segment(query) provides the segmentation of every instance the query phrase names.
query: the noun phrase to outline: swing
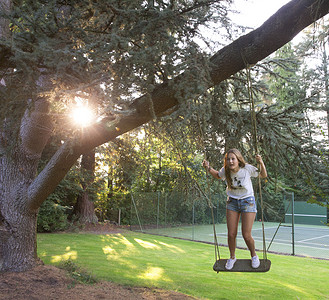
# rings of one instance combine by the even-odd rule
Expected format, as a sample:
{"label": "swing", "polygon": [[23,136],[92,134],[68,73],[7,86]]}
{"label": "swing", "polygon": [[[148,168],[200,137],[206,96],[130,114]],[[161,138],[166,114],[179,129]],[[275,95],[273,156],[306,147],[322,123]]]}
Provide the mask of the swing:
{"label": "swing", "polygon": [[[263,245],[263,257],[260,261],[260,266],[257,268],[252,268],[251,263],[251,259],[237,259],[232,269],[228,270],[225,267],[227,259],[220,259],[219,245],[218,245],[216,232],[214,220],[213,207],[211,204],[210,200],[206,195],[206,198],[210,207],[213,221],[214,238],[215,252],[215,262],[213,266],[213,270],[217,272],[266,272],[270,270],[271,265],[271,261],[267,257],[265,237],[264,221],[263,214],[263,202],[261,190],[261,181],[258,175],[259,194],[261,202],[261,215],[262,223]],[[252,90],[251,78],[250,73],[250,69],[248,64],[246,64],[249,99],[250,101],[251,120],[252,126],[253,136],[256,153],[258,153],[257,140],[257,136],[256,117],[253,97]],[[203,135],[201,130],[200,121],[199,123],[201,135]]]}
{"label": "swing", "polygon": [[213,270],[217,272],[266,272],[270,270],[271,262],[270,260],[266,259],[260,259],[260,266],[256,269],[251,267],[251,260],[249,259],[239,259],[235,262],[234,267],[230,270],[225,269],[225,265],[227,261],[227,259],[218,259],[213,266]]}

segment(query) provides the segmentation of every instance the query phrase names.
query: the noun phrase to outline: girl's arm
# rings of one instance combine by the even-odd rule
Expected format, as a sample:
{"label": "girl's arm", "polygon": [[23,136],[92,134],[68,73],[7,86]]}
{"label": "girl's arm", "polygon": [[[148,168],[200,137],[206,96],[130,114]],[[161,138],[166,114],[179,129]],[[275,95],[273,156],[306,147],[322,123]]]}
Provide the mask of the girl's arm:
{"label": "girl's arm", "polygon": [[256,155],[256,160],[260,165],[260,174],[259,174],[261,178],[266,178],[267,176],[267,171],[264,163],[261,156],[260,155]]}
{"label": "girl's arm", "polygon": [[203,166],[206,170],[207,171],[215,178],[217,179],[221,178],[219,176],[219,172],[212,168],[210,166],[208,161],[204,160],[203,162]]}

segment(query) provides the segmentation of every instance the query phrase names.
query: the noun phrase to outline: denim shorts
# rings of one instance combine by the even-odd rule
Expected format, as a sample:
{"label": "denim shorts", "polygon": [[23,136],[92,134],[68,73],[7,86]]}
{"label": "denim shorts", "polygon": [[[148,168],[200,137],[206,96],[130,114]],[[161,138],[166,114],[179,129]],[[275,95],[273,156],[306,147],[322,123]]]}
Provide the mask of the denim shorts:
{"label": "denim shorts", "polygon": [[252,196],[245,198],[241,199],[237,199],[230,197],[228,197],[226,207],[229,211],[230,210],[242,213],[245,212],[257,212],[257,207],[254,196]]}

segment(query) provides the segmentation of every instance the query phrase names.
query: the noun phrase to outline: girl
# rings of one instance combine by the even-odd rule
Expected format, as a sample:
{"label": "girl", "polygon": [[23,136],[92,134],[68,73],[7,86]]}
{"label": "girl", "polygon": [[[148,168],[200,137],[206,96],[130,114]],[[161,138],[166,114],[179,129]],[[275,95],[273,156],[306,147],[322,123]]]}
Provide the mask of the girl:
{"label": "girl", "polygon": [[240,151],[236,149],[230,149],[226,154],[224,158],[224,167],[221,168],[219,172],[210,167],[209,162],[204,160],[203,165],[214,178],[226,180],[227,186],[227,197],[226,214],[228,234],[228,244],[230,252],[230,257],[227,261],[225,267],[228,271],[232,269],[236,261],[235,253],[236,245],[236,239],[239,220],[241,215],[242,231],[243,237],[251,255],[251,264],[253,268],[258,268],[260,264],[259,259],[255,251],[255,243],[251,233],[257,210],[251,178],[259,176],[263,178],[267,177],[267,172],[263,161],[260,155],[256,155],[256,160],[260,166],[260,171],[258,175],[258,168],[246,163]]}

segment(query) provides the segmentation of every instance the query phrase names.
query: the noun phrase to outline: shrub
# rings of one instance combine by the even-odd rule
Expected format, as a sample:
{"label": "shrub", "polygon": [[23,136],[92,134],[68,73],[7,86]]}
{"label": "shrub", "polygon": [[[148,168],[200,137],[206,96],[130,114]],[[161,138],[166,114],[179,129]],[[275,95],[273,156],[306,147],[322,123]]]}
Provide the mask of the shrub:
{"label": "shrub", "polygon": [[93,276],[70,260],[66,260],[68,261],[62,261],[59,266],[60,269],[66,270],[73,279],[74,279],[75,283],[90,284],[92,284],[97,283],[97,279]]}
{"label": "shrub", "polygon": [[67,229],[68,225],[67,215],[66,212],[68,208],[55,203],[51,200],[47,199],[40,208],[37,221],[37,232],[50,232],[59,231]]}

